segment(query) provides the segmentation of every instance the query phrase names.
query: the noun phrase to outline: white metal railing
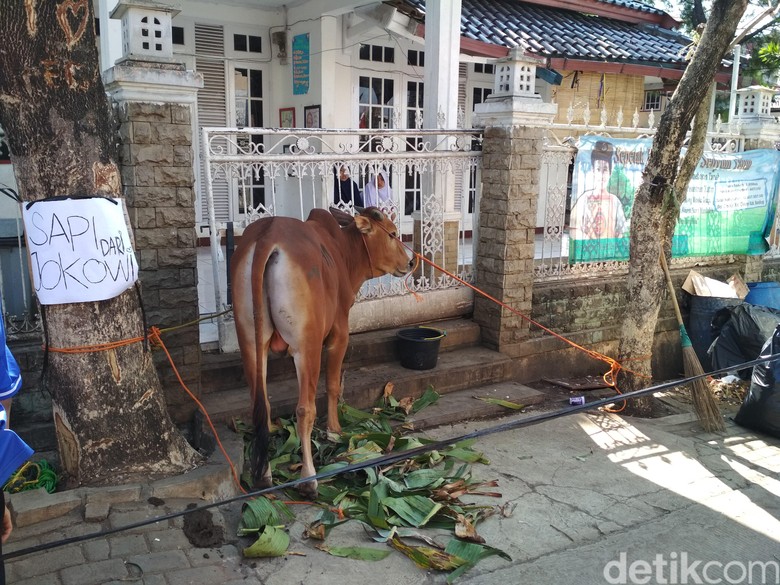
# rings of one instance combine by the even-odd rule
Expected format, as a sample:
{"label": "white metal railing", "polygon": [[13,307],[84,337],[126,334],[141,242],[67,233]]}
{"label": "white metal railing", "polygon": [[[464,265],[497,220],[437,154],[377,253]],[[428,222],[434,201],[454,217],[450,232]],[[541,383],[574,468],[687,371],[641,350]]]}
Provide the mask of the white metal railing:
{"label": "white metal railing", "polygon": [[[371,186],[377,187],[376,175],[386,173],[390,189],[388,196],[378,204],[395,221],[405,241],[426,257],[432,259],[466,281],[473,281],[472,261],[476,227],[475,213],[478,208],[482,135],[480,130],[415,130],[204,128],[202,132],[202,151],[217,309],[223,306],[218,284],[219,278],[220,237],[229,223],[233,223],[238,234],[252,221],[266,216],[287,216],[305,219],[312,209],[334,206],[350,210],[355,207],[355,196],[334,203],[334,187],[340,167],[346,167],[363,197]],[[361,290],[358,299],[383,297],[406,293],[405,283],[396,279],[371,279]],[[409,289],[419,291],[458,286],[458,282],[427,267],[417,272]]]}

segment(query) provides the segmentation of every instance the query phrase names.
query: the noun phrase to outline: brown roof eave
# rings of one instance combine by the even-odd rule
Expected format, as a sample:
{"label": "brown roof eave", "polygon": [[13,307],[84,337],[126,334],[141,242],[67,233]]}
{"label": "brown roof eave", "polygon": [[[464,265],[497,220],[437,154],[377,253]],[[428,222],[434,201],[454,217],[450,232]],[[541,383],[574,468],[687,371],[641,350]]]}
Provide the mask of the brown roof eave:
{"label": "brown roof eave", "polygon": [[[505,46],[471,39],[461,35],[460,40],[460,52],[467,55],[474,56],[479,56],[489,58],[499,58],[506,57],[509,53],[509,49]],[[418,22],[412,34],[425,39],[425,25]]]}
{"label": "brown roof eave", "polygon": [[[667,79],[679,80],[686,69],[677,67],[665,67],[658,65],[648,65],[628,63],[608,62],[574,59],[562,57],[548,59],[548,67],[560,71],[577,71],[622,74],[630,75],[651,76]],[[715,80],[719,83],[728,83],[732,77],[729,71],[721,70],[716,75]]]}

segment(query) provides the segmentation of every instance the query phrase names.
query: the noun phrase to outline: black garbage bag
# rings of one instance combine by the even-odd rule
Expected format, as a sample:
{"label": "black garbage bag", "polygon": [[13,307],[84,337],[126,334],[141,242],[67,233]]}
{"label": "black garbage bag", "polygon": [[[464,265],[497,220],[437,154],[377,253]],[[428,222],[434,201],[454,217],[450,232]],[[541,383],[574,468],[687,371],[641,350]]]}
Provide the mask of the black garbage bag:
{"label": "black garbage bag", "polygon": [[[780,438],[780,359],[754,366],[752,375],[750,388],[734,420],[738,425]],[[760,357],[766,357],[780,353],[780,324],[761,350]]]}
{"label": "black garbage bag", "polygon": [[[713,318],[712,327],[720,326],[719,334],[708,350],[713,369],[720,369],[738,365],[757,359],[766,341],[771,337],[780,321],[780,310],[773,309],[766,307],[744,303],[734,307],[720,310]],[[744,380],[749,380],[752,374],[752,370],[748,368],[737,371],[737,375]]]}

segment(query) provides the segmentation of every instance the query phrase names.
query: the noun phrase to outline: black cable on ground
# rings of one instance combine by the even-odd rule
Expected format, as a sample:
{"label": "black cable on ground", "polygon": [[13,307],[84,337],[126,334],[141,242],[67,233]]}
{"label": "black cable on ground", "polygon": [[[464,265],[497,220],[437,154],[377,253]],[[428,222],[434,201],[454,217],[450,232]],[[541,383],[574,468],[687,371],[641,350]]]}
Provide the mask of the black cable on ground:
{"label": "black cable on ground", "polygon": [[219,501],[152,518],[142,521],[96,532],[33,546],[3,554],[2,559],[6,561],[18,557],[142,527],[208,509],[294,487],[302,483],[314,480],[323,480],[340,474],[393,464],[429,451],[439,450],[462,441],[477,438],[533,425],[600,407],[620,401],[632,399],[684,385],[696,380],[710,376],[724,374],[780,359],[780,353],[736,365],[682,379],[666,382],[638,390],[562,409],[515,420],[478,430],[455,437],[437,441],[401,452],[387,454],[377,458],[348,465],[311,476],[289,481],[272,487],[246,493]]}

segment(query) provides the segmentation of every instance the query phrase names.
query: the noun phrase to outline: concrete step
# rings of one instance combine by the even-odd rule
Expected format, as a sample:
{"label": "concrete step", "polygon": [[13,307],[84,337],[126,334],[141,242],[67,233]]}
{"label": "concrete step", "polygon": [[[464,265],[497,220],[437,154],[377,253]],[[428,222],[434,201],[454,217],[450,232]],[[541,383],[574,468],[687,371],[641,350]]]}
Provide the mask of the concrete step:
{"label": "concrete step", "polygon": [[513,381],[507,381],[487,385],[476,388],[469,388],[449,393],[443,396],[435,403],[425,408],[418,413],[410,417],[407,422],[412,423],[417,430],[435,427],[447,424],[453,424],[470,420],[493,418],[516,413],[518,411],[507,407],[486,402],[480,398],[491,398],[500,399],[527,407],[540,404],[548,400],[548,396],[543,392]]}
{"label": "concrete step", "polygon": [[[375,405],[382,395],[386,384],[390,382],[394,384],[393,395],[399,400],[409,396],[418,397],[429,385],[442,395],[464,390],[474,393],[474,388],[499,384],[507,381],[511,373],[511,359],[497,352],[479,347],[466,347],[440,353],[437,365],[434,369],[420,371],[403,368],[397,361],[391,361],[345,369],[344,400],[351,406],[361,409],[368,409]],[[249,390],[245,387],[204,394],[202,401],[213,422],[226,422],[235,416],[249,421],[251,407]],[[290,416],[294,411],[298,398],[297,380],[290,378],[269,383],[269,398],[271,402],[272,416]],[[317,396],[317,411],[321,416],[326,413],[326,392],[321,379]],[[502,386],[503,390],[494,390],[509,396],[515,396]]]}
{"label": "concrete step", "polygon": [[[389,361],[397,361],[396,332],[404,327],[350,335],[350,342],[344,364],[346,370]],[[247,387],[239,354],[203,353],[201,360],[201,384],[203,395]],[[461,348],[477,346],[480,339],[479,326],[469,319],[451,319],[424,324],[442,330],[448,334],[440,342],[440,355]],[[268,382],[295,378],[295,370],[292,358],[284,356],[270,355],[268,365]]]}

